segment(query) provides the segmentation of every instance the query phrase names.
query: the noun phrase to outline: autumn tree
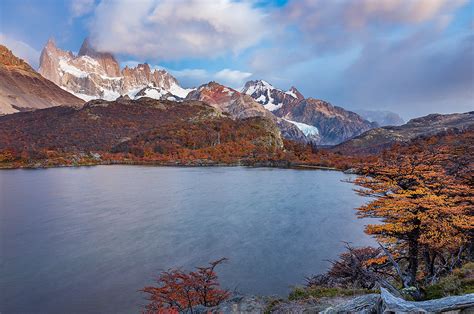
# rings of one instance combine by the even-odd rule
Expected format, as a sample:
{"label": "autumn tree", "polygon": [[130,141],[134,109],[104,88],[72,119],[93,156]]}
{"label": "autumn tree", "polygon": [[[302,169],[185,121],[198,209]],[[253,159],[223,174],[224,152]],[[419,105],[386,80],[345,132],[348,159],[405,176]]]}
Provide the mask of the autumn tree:
{"label": "autumn tree", "polygon": [[[376,163],[362,167],[361,171],[364,175],[356,179],[355,183],[363,188],[357,190],[358,194],[372,198],[369,203],[358,208],[358,215],[362,217],[379,218],[381,223],[367,225],[366,232],[378,239],[392,259],[405,288],[418,286],[417,279],[434,280],[444,271],[459,262],[463,253],[470,241],[474,225],[473,214],[473,195],[469,186],[447,174],[442,165],[446,156],[430,151],[429,147],[412,146],[401,151],[399,146],[384,154]],[[420,264],[424,264],[424,272],[420,273]]]}
{"label": "autumn tree", "polygon": [[149,304],[146,305],[146,311],[150,313],[168,312],[189,310],[193,314],[193,307],[200,305],[207,307],[216,306],[229,297],[230,293],[226,290],[221,289],[215,269],[219,265],[226,261],[226,257],[212,262],[206,267],[197,267],[195,271],[189,272],[185,272],[179,269],[173,269],[160,273],[157,282],[158,286],[148,286],[141,290],[148,295]]}

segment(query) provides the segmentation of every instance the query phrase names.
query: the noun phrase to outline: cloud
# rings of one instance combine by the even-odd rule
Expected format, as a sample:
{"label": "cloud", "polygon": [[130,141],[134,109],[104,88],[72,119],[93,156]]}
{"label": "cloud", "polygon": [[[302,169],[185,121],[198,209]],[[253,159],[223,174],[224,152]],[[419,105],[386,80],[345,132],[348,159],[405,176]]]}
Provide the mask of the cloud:
{"label": "cloud", "polygon": [[[247,66],[254,75],[279,83],[283,89],[295,84],[306,96],[324,99],[346,108],[389,109],[409,117],[436,112],[465,111],[474,109],[474,63],[472,27],[472,17],[466,23],[461,7],[466,4],[466,0],[344,0],[333,1],[313,0],[290,0],[285,7],[271,14],[272,24],[286,24],[285,29],[276,36],[270,38],[270,43],[254,51],[247,58]],[[473,10],[467,7],[462,10]]]}
{"label": "cloud", "polygon": [[247,48],[256,44],[268,33],[268,28],[265,22],[266,14],[260,9],[255,7],[248,1],[235,2],[228,0],[203,1],[195,0],[142,0],[138,1],[124,0],[104,0],[97,6],[90,28],[92,41],[98,49],[115,53],[131,55],[142,58],[171,60],[189,57],[193,58],[208,57],[214,57],[228,53],[238,54]]}
{"label": "cloud", "polygon": [[237,70],[224,69],[214,74],[217,81],[221,82],[225,85],[236,88],[241,87],[247,78],[248,79],[251,75],[252,77],[252,73],[239,71]]}
{"label": "cloud", "polygon": [[210,81],[217,81],[222,84],[234,88],[240,88],[251,75],[252,77],[252,73],[239,71],[239,70],[224,69],[216,72],[212,72],[202,69],[185,69],[181,70],[169,70],[180,82],[180,83],[186,87],[198,86],[202,84],[206,83]]}
{"label": "cloud", "polygon": [[81,17],[90,13],[94,10],[95,6],[95,0],[72,0],[70,3],[70,10],[73,18]]}
{"label": "cloud", "polygon": [[360,0],[356,1],[348,0],[332,1],[310,0],[294,0],[289,3],[285,9],[275,15],[277,19],[285,21],[289,25],[295,25],[306,42],[316,53],[326,53],[344,49],[348,46],[358,44],[359,41],[381,36],[387,37],[399,35],[405,26],[417,26],[422,24],[433,23],[439,28],[446,27],[451,20],[455,11],[467,2],[467,0]]}
{"label": "cloud", "polygon": [[474,109],[474,35],[460,33],[457,38],[448,39],[434,44],[437,32],[429,31],[414,34],[414,35],[395,43],[376,41],[367,45],[356,62],[343,74],[345,79],[346,101],[350,101],[354,104],[383,106],[410,116],[422,115],[431,112],[439,112],[466,111]]}
{"label": "cloud", "polygon": [[28,62],[33,68],[37,69],[39,64],[39,60],[40,52],[21,40],[17,40],[2,33],[0,33],[0,43],[4,45],[10,49],[16,56],[21,58]]}

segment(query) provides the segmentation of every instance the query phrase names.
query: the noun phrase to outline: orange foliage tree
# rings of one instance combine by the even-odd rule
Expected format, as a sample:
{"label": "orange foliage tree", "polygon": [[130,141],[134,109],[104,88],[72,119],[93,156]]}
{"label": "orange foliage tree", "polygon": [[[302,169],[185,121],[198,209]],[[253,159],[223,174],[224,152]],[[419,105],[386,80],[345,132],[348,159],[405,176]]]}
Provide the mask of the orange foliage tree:
{"label": "orange foliage tree", "polygon": [[172,312],[188,310],[193,314],[193,307],[200,305],[207,307],[211,307],[217,305],[229,297],[230,293],[226,290],[221,289],[218,281],[218,277],[215,271],[215,267],[227,260],[226,257],[212,262],[206,267],[199,267],[194,271],[188,273],[178,269],[174,269],[162,272],[157,279],[158,286],[149,286],[140,291],[147,293],[149,302],[146,306],[146,311],[150,313],[167,312]]}
{"label": "orange foliage tree", "polygon": [[[448,271],[460,263],[463,254],[471,242],[474,223],[473,216],[473,196],[471,187],[453,176],[447,174],[443,166],[444,161],[448,156],[431,151],[429,147],[411,146],[402,150],[399,146],[386,153],[375,163],[362,167],[361,171],[363,175],[355,180],[356,184],[363,188],[357,190],[358,194],[373,198],[369,203],[358,208],[358,216],[363,217],[379,218],[381,223],[369,224],[366,228],[366,232],[374,236],[384,245],[384,249],[390,257],[405,288],[418,287],[419,279],[423,279],[427,282],[436,280],[442,272]],[[420,264],[424,265],[423,272],[420,271]],[[419,294],[419,289],[412,296]]]}

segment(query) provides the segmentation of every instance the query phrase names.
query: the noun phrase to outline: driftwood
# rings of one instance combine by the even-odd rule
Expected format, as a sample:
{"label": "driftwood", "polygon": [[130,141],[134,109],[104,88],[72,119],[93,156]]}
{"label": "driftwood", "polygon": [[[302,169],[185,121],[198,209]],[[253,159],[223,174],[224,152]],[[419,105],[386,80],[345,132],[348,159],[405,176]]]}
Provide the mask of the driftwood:
{"label": "driftwood", "polygon": [[437,313],[457,310],[474,309],[474,294],[468,294],[460,296],[452,296],[434,300],[422,301],[407,301],[392,295],[385,289],[381,288],[381,294],[383,310],[384,313],[391,312],[407,312],[430,313]]}
{"label": "driftwood", "polygon": [[344,313],[440,313],[444,312],[468,310],[469,314],[471,309],[474,313],[474,294],[470,294],[459,296],[452,296],[434,300],[424,301],[407,301],[393,295],[385,289],[381,287],[381,294],[373,294],[361,296],[353,299],[349,301],[327,309],[321,313],[327,314]]}
{"label": "driftwood", "polygon": [[[237,296],[228,300],[217,306],[212,308],[208,308],[200,306],[194,308],[194,313],[205,314],[213,313],[220,314],[262,313],[269,312],[279,314],[285,314],[289,313],[294,314],[317,313],[331,314],[344,313],[372,314],[399,313],[441,313],[445,312],[456,313],[474,313],[474,294],[470,294],[459,296],[452,296],[434,300],[424,301],[407,301],[393,295],[387,290],[381,287],[381,294],[371,294],[359,296],[342,303],[328,307],[324,304],[314,300],[310,302],[287,302],[284,306],[280,305],[272,309],[268,307],[268,299],[251,296]],[[191,313],[187,311],[182,313]]]}

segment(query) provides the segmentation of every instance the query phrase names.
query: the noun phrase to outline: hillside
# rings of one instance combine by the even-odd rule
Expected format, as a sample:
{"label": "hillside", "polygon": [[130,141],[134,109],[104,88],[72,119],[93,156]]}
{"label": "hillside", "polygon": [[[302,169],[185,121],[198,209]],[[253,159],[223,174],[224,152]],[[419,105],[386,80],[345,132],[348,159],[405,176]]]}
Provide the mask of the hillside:
{"label": "hillside", "polygon": [[16,57],[7,47],[0,45],[0,115],[14,113],[20,111],[25,111],[62,105],[71,106],[83,105],[84,101],[65,91],[47,79],[43,77],[24,61]]}
{"label": "hillside", "polygon": [[144,97],[137,100],[131,100],[127,97],[122,97],[114,101],[97,100],[89,102],[82,108],[57,107],[0,117],[0,151],[3,151],[3,161],[21,160],[25,162],[31,160],[52,159],[49,157],[91,156],[92,153],[109,154],[109,160],[141,159],[159,161],[180,161],[184,163],[201,160],[216,162],[236,162],[247,159],[259,159],[282,149],[283,144],[279,130],[272,121],[262,117],[256,117],[234,120],[227,115],[200,101],[185,101],[180,103],[171,101],[160,101]]}
{"label": "hillside", "polygon": [[406,143],[421,136],[429,136],[448,131],[465,130],[474,129],[474,112],[468,112],[459,114],[432,114],[411,120],[406,124],[399,126],[390,126],[373,129],[364,133],[333,148],[334,151],[346,153],[357,154],[377,153],[397,143]]}

